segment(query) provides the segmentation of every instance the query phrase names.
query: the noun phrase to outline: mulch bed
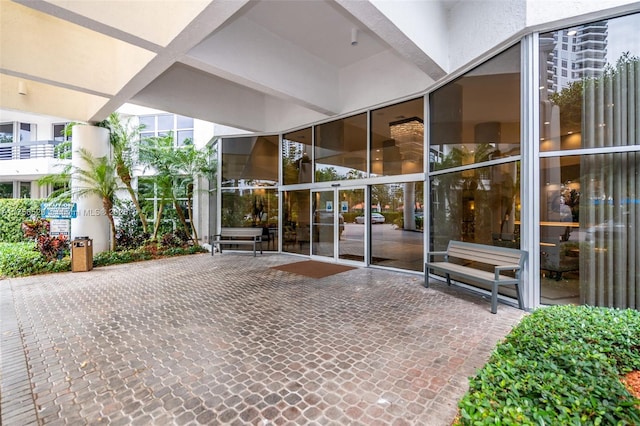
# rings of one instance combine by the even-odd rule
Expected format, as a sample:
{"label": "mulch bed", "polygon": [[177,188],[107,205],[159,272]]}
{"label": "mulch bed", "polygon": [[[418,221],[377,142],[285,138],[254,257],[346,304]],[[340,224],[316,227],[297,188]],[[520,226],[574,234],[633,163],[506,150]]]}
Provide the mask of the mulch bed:
{"label": "mulch bed", "polygon": [[622,380],[625,385],[631,394],[635,396],[638,399],[640,399],[640,371],[632,371],[624,376]]}

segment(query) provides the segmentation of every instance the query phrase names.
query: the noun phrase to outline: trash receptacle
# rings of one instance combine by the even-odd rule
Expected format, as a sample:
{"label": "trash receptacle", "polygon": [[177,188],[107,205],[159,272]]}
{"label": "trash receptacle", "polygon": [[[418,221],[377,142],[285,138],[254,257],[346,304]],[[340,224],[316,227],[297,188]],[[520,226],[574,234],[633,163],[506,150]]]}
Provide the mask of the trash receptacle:
{"label": "trash receptacle", "polygon": [[87,237],[78,237],[72,241],[71,258],[71,266],[72,272],[81,272],[93,270],[93,259],[92,240]]}

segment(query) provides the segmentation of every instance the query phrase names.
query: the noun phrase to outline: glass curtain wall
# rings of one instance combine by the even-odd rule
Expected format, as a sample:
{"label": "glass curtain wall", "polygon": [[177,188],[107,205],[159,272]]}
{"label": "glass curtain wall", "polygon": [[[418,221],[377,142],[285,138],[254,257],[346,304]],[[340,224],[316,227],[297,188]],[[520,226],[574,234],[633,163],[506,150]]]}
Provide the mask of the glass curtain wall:
{"label": "glass curtain wall", "polygon": [[311,183],[313,179],[313,169],[311,156],[312,154],[312,132],[311,128],[304,129],[289,133],[283,135],[282,150],[282,167],[283,173],[282,180],[284,185],[298,184],[303,183]]}
{"label": "glass curtain wall", "polygon": [[640,99],[640,36],[636,29],[640,26],[640,14],[590,23],[543,34],[539,38],[540,64],[540,165],[540,214],[541,304],[575,303],[624,308],[640,307],[640,143],[638,128],[638,115]]}
{"label": "glass curtain wall", "polygon": [[333,121],[315,126],[315,144],[314,148],[315,182],[324,182],[363,178],[367,177],[367,113],[353,116]]}
{"label": "glass curtain wall", "polygon": [[424,142],[424,99],[420,98],[371,111],[371,135],[370,164],[371,176],[382,176],[397,175],[423,172]]}
{"label": "glass curtain wall", "polygon": [[303,190],[287,191],[283,192],[283,239],[282,250],[285,252],[310,255],[310,236],[311,232],[310,221],[310,190]]}
{"label": "glass curtain wall", "polygon": [[[519,43],[457,79],[439,88],[430,95],[430,126],[429,167],[431,232],[429,236],[429,251],[445,251],[449,240],[455,240],[519,248],[520,171],[521,52]],[[501,293],[509,295],[510,289],[501,289]]]}
{"label": "glass curtain wall", "polygon": [[[424,224],[423,207],[424,181],[415,182],[401,182],[386,184],[375,184],[370,187],[371,211],[370,229],[371,241],[371,257],[370,261],[372,265],[385,266],[416,271],[422,271],[424,267],[424,248],[423,228]],[[356,216],[356,222],[364,223]]]}
{"label": "glass curtain wall", "polygon": [[277,189],[279,153],[278,148],[280,138],[276,135],[229,138],[222,138],[221,203],[221,227],[263,227],[263,234],[264,250],[278,250],[278,193]]}

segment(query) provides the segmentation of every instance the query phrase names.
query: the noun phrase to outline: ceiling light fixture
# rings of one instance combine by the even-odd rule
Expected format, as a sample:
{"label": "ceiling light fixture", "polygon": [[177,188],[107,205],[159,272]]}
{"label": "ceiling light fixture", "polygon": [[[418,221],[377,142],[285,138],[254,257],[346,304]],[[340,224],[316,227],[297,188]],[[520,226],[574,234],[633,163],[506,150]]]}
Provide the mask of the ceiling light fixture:
{"label": "ceiling light fixture", "polygon": [[389,123],[391,137],[395,140],[397,148],[399,148],[404,160],[415,161],[419,161],[422,157],[423,153],[424,135],[424,127],[423,120],[417,117],[413,117]]}
{"label": "ceiling light fixture", "polygon": [[357,28],[353,28],[351,31],[351,44],[352,46],[356,46],[358,43],[357,37],[358,35],[358,30]]}

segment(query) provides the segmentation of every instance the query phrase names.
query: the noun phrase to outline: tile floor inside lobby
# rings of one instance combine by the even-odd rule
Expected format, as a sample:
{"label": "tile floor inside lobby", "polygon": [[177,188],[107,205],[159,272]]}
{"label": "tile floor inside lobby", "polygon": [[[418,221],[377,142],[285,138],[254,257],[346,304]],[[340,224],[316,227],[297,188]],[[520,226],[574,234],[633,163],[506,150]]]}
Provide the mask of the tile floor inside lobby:
{"label": "tile floor inside lobby", "polygon": [[318,280],[269,268],[305,259],[283,254],[257,255],[228,252],[213,257],[205,254],[97,268],[87,272],[53,274],[0,281],[2,338],[1,425],[48,424],[207,424],[268,425],[293,424],[378,425],[449,425],[456,414],[456,403],[466,390],[468,379],[488,358],[496,343],[504,337],[525,313],[500,303],[497,315],[490,314],[490,303],[486,298],[437,283],[426,289],[421,276],[361,267]]}

